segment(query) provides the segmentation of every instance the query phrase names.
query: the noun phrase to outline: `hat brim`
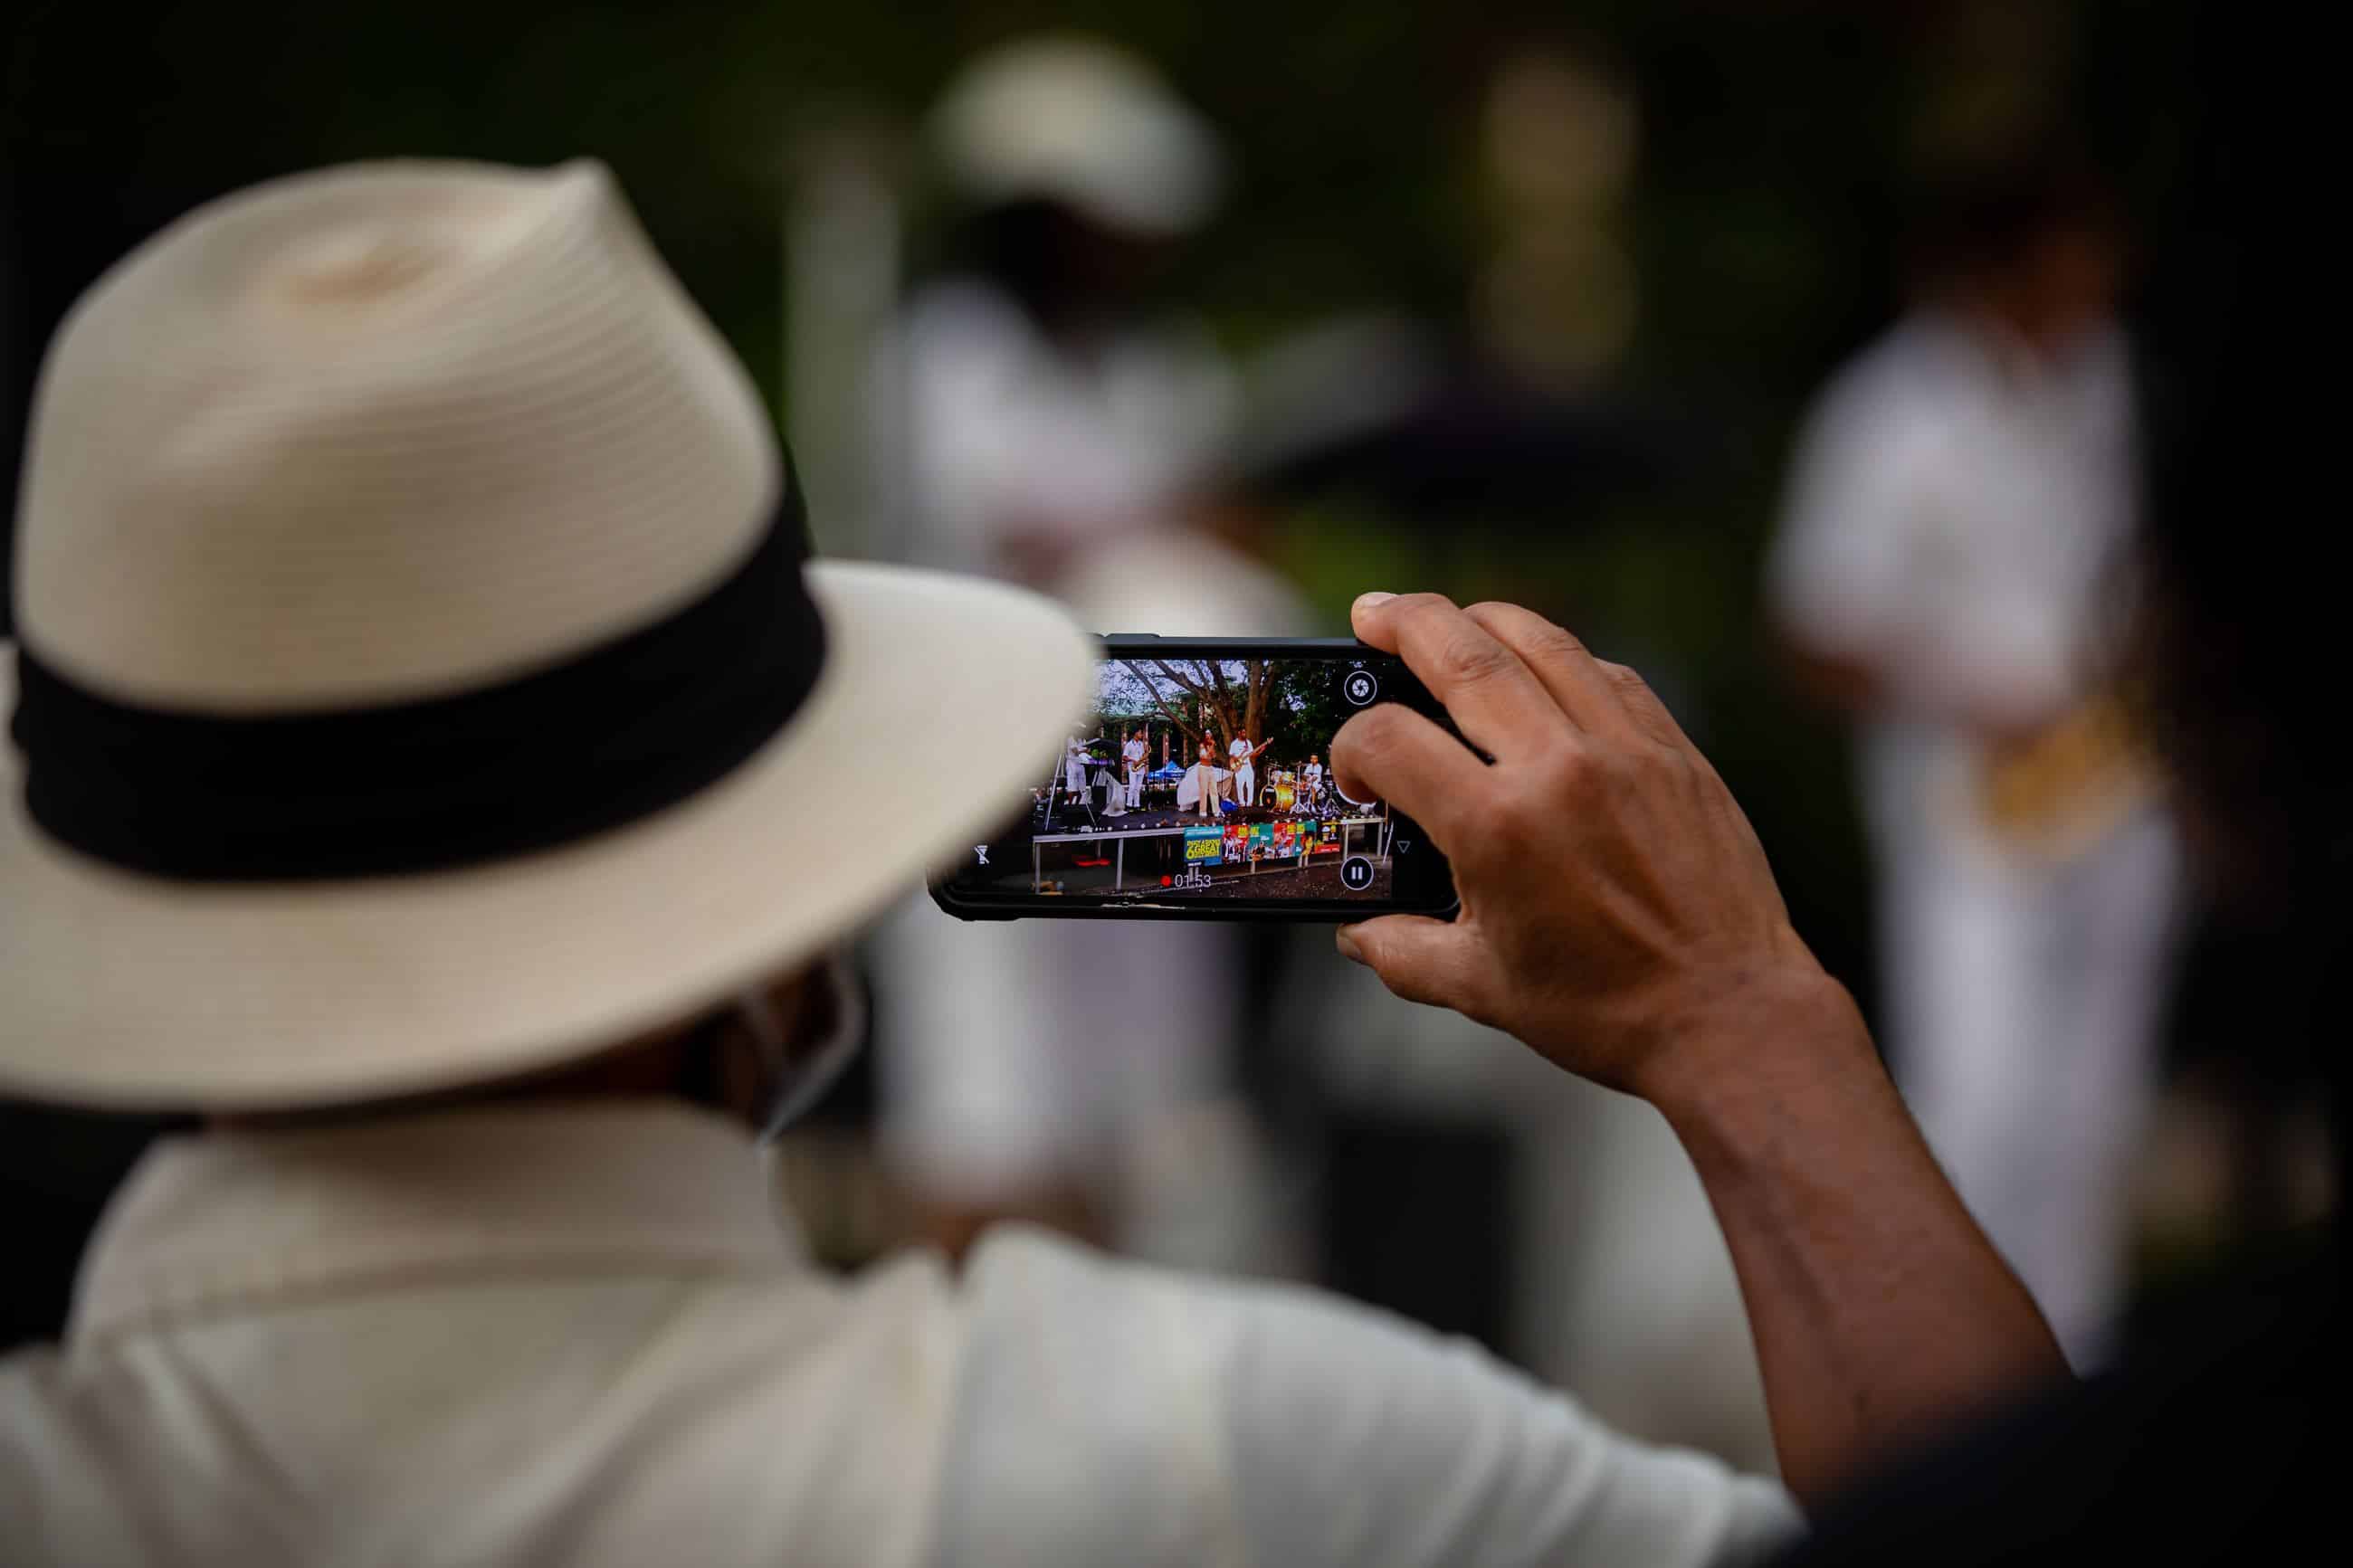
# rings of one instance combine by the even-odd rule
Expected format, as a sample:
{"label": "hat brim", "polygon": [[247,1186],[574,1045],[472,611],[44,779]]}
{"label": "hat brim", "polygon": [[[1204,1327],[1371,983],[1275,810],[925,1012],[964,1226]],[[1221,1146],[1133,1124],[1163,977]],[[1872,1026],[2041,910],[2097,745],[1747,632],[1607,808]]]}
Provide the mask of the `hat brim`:
{"label": "hat brim", "polygon": [[[1095,647],[1058,609],[1032,595],[968,579],[868,564],[819,563],[807,575],[828,630],[828,663],[806,706],[766,747],[721,782],[650,818],[558,849],[456,871],[328,884],[193,884],[129,874],[57,847],[26,819],[15,749],[0,752],[0,1089],[38,1099],[124,1108],[260,1109],[350,1102],[520,1076],[597,1051],[691,1013],[824,949],[1004,817],[1039,779],[1092,693]],[[0,715],[14,709],[15,657],[0,654]]]}

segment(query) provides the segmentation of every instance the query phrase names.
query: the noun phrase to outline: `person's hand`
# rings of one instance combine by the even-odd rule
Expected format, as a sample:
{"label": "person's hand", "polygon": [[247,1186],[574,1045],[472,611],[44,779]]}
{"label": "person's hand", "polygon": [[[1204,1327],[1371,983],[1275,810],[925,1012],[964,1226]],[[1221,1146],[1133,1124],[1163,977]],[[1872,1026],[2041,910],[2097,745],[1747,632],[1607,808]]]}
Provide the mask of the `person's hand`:
{"label": "person's hand", "polygon": [[1388,800],[1414,818],[1451,859],[1462,903],[1455,921],[1390,915],[1342,929],[1338,945],[1406,999],[1445,1006],[1515,1035],[1570,1071],[1653,1099],[1668,1074],[1708,1068],[1687,1058],[1770,1016],[1787,1023],[1790,1008],[1852,1008],[1793,931],[1757,838],[1717,773],[1633,670],[1597,659],[1569,633],[1522,607],[1495,603],[1459,608],[1441,596],[1366,595],[1354,608],[1355,631],[1367,644],[1402,656],[1489,764],[1428,718],[1390,703],[1355,715],[1332,746],[1335,783],[1350,798]]}

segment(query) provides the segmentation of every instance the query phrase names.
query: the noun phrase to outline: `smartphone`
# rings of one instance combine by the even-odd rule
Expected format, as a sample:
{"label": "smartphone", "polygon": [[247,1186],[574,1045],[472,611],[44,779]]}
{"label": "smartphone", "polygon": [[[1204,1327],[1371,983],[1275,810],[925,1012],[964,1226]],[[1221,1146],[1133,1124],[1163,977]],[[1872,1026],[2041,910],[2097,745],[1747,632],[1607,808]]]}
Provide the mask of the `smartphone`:
{"label": "smartphone", "polygon": [[1330,741],[1350,716],[1377,703],[1398,702],[1452,730],[1443,710],[1399,659],[1350,639],[1170,638],[1126,634],[1104,637],[1093,707],[1054,755],[1040,757],[1027,807],[931,880],[933,897],[947,912],[970,920],[1053,918],[1345,921],[1394,911],[1450,917],[1459,903],[1446,859],[1415,823],[1382,801],[1349,799],[1331,772]]}

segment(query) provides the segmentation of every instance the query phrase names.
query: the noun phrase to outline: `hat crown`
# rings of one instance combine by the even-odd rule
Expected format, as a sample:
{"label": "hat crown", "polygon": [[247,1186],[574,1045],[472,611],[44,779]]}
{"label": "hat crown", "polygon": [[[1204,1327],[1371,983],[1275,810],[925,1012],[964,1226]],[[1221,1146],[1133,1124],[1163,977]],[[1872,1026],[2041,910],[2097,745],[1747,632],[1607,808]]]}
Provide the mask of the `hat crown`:
{"label": "hat crown", "polygon": [[762,538],[783,479],[775,433],[749,378],[651,250],[605,169],[589,162],[536,173],[481,165],[398,163],[333,169],[259,186],[196,210],[134,252],[83,296],[51,347],[36,399],[20,519],[17,626],[29,649],[89,688],[124,701],[220,713],[290,712],[449,695],[513,679],[661,619],[724,578]]}

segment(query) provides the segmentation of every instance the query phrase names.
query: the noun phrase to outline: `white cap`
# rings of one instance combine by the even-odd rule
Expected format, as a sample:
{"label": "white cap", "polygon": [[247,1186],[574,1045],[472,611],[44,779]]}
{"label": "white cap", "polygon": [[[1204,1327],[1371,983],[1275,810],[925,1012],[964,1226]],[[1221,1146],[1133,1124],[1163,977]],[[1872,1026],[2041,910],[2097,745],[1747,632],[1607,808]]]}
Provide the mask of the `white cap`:
{"label": "white cap", "polygon": [[934,149],[950,176],[969,197],[987,205],[1037,196],[1063,201],[1108,227],[1154,237],[1172,236],[1198,226],[1215,206],[1222,179],[1221,154],[1213,131],[1141,60],[1111,44],[1080,37],[1041,37],[1003,46],[966,66],[944,93],[931,122]]}

